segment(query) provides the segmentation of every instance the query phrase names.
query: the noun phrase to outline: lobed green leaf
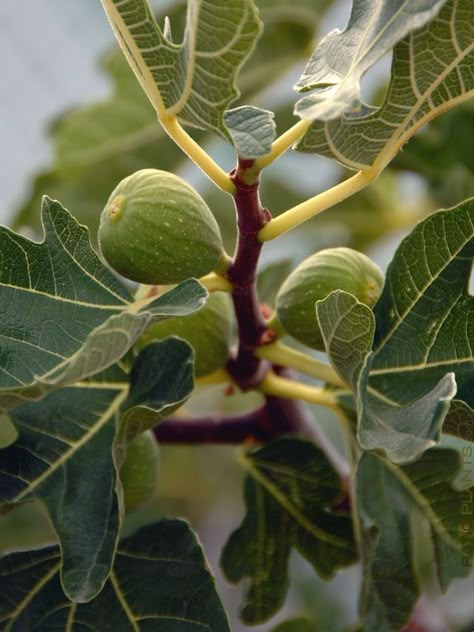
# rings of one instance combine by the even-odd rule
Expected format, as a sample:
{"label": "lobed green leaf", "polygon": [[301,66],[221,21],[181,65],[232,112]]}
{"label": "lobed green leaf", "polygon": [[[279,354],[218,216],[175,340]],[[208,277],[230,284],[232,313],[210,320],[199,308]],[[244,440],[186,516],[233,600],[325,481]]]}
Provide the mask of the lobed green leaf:
{"label": "lobed green leaf", "polygon": [[311,95],[304,97],[297,102],[295,112],[303,119],[328,121],[345,114],[362,114],[363,108],[360,97],[360,81],[367,70],[373,65],[400,40],[413,30],[421,27],[434,17],[441,7],[445,0],[403,0],[399,2],[392,2],[388,0],[354,0],[348,27],[341,33],[337,28],[324,38],[318,45],[295,87],[300,92],[313,91]]}
{"label": "lobed green leaf", "polygon": [[29,399],[38,399],[53,390],[85,378],[114,364],[127,352],[148,324],[170,316],[191,314],[202,306],[208,293],[194,280],[187,281],[168,293],[140,307],[129,290],[101,261],[91,247],[87,229],[79,224],[59,203],[45,198],[42,213],[45,235],[44,242],[36,243],[5,228],[0,228],[0,331],[0,409],[7,410]]}
{"label": "lobed green leaf", "polygon": [[148,97],[160,116],[176,116],[184,123],[209,131],[214,131],[227,138],[228,133],[223,121],[223,113],[239,94],[234,82],[236,74],[251,52],[260,33],[261,26],[253,0],[229,0],[224,4],[216,0],[189,0],[184,40],[180,45],[173,43],[169,21],[165,23],[166,29],[160,29],[146,0],[101,0],[125,55]]}
{"label": "lobed green leaf", "polygon": [[37,499],[44,503],[60,542],[63,559],[61,577],[65,592],[71,600],[82,602],[91,600],[101,589],[109,574],[115,553],[121,520],[121,489],[117,473],[124,459],[127,445],[140,433],[151,427],[184,403],[193,389],[193,353],[189,345],[176,338],[146,346],[132,367],[131,382],[127,373],[117,365],[91,378],[51,393],[38,402],[29,402],[11,411],[11,419],[18,433],[17,442],[0,451],[0,509],[9,509],[12,505]]}
{"label": "lobed green leaf", "polygon": [[226,577],[234,583],[248,577],[250,583],[240,615],[246,624],[260,623],[272,616],[283,604],[288,588],[288,560],[292,547],[302,554],[323,578],[330,578],[339,569],[356,561],[350,516],[330,510],[342,500],[343,494],[340,480],[321,450],[309,441],[289,437],[279,439],[260,449],[246,454],[244,464],[249,473],[245,482],[245,501],[247,513],[242,524],[230,537],[222,552],[221,564]]}
{"label": "lobed green leaf", "polygon": [[358,509],[368,529],[364,534],[364,588],[361,606],[366,632],[398,632],[407,622],[420,594],[420,586],[414,563],[414,556],[411,520],[423,518],[430,525],[434,548],[439,552],[436,561],[436,569],[445,587],[453,578],[467,576],[474,551],[474,542],[471,535],[469,541],[463,541],[461,526],[463,521],[463,502],[474,492],[472,487],[460,491],[453,488],[453,482],[460,469],[459,454],[452,450],[435,450],[428,451],[415,463],[402,467],[398,467],[374,455],[366,453],[362,456],[357,470],[356,487]]}
{"label": "lobed green leaf", "polygon": [[120,543],[115,558],[112,572],[101,593],[87,604],[71,603],[62,591],[59,575],[61,553],[58,546],[8,555],[0,560],[0,623],[13,632],[32,629],[36,632],[50,632],[53,628],[78,632],[87,629],[109,632],[159,632],[230,632],[228,620],[214,586],[214,580],[209,571],[199,543],[186,522],[179,520],[163,520],[144,528]]}
{"label": "lobed green leaf", "polygon": [[[375,165],[380,171],[416,131],[430,120],[452,107],[469,99],[474,92],[474,7],[471,0],[448,0],[442,7],[439,14],[424,26],[408,34],[394,49],[391,81],[384,104],[379,108],[373,108],[363,105],[358,113],[343,114],[331,120],[315,122],[295,148],[300,151],[320,154],[337,160],[343,165],[353,169],[366,169]],[[428,3],[431,7],[438,6],[442,3]],[[368,7],[376,3],[363,3]]]}
{"label": "lobed green leaf", "polygon": [[[346,293],[335,292],[316,304],[317,316],[330,360],[356,396],[359,424],[359,437],[362,447],[368,450],[383,450],[393,462],[405,462],[416,458],[439,441],[443,423],[447,420],[446,430],[472,440],[473,433],[474,361],[472,350],[474,346],[474,299],[467,291],[474,253],[474,202],[468,201],[451,210],[436,212],[421,223],[402,241],[388,269],[384,289],[372,315],[371,310]],[[450,404],[456,394],[457,401],[449,417]]]}

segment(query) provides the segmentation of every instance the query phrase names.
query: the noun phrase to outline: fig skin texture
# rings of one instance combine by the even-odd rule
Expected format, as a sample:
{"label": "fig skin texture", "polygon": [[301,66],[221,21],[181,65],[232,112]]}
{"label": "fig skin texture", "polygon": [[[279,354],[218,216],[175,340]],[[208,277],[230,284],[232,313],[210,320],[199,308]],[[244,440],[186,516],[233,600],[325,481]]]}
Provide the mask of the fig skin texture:
{"label": "fig skin texture", "polygon": [[113,269],[130,280],[149,285],[178,283],[192,277],[201,277],[220,267],[225,258],[221,235],[217,222],[206,203],[190,184],[172,173],[153,169],[143,169],[122,180],[112,193],[102,213],[98,235],[100,249],[105,259]]}
{"label": "fig skin texture", "polygon": [[204,308],[189,316],[171,318],[156,323],[147,329],[137,342],[135,347],[139,350],[151,342],[172,336],[176,336],[183,339],[195,349],[195,377],[202,377],[224,367],[228,360],[234,332],[234,315],[230,296],[223,292],[212,292]]}
{"label": "fig skin texture", "polygon": [[332,291],[342,290],[353,295],[361,302],[371,307],[376,303],[382,291],[384,280],[384,275],[377,265],[364,254],[346,247],[323,249],[303,261],[287,278],[279,290],[276,302],[276,311],[279,323],[286,333],[307,346],[320,351],[324,351],[324,344],[315,311],[315,302],[327,297]]}
{"label": "fig skin texture", "polygon": [[157,485],[159,470],[159,447],[151,432],[147,431],[139,435],[128,446],[125,458],[120,470],[120,478],[123,490],[124,506],[126,513],[132,512],[138,509],[143,505],[152,500],[155,495]]}

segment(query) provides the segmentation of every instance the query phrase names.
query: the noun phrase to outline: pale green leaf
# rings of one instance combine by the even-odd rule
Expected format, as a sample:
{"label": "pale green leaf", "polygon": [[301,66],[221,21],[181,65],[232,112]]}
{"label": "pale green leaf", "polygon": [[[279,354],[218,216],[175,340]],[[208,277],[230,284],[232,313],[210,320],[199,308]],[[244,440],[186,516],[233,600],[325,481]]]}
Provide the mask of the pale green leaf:
{"label": "pale green leaf", "polygon": [[316,302],[316,314],[323,336],[327,352],[332,364],[342,379],[356,392],[358,387],[361,373],[367,357],[372,347],[375,328],[375,319],[371,309],[346,292],[338,290],[331,293],[326,299]]}
{"label": "pale green leaf", "polygon": [[177,116],[182,122],[206,130],[211,130],[227,137],[227,132],[223,120],[223,113],[239,93],[234,84],[236,74],[251,52],[260,33],[261,26],[253,0],[228,0],[224,3],[217,0],[189,0],[184,41],[178,45],[168,40],[157,23],[146,0],[101,0],[122,49],[144,90],[160,116]]}
{"label": "pale green leaf", "polygon": [[316,302],[317,315],[329,359],[338,373],[350,386],[356,398],[358,418],[358,439],[365,450],[383,450],[393,462],[404,462],[414,459],[439,441],[441,428],[448,411],[450,402],[456,391],[456,387],[452,374],[445,375],[426,393],[412,402],[404,405],[385,399],[384,392],[375,393],[369,385],[371,363],[372,359],[371,353],[375,324],[374,317],[370,308],[358,302],[356,298],[342,291],[332,292],[325,300]]}
{"label": "pale green leaf", "polygon": [[463,558],[472,559],[474,542],[463,543],[461,533],[463,502],[467,494],[472,494],[472,488],[459,491],[452,486],[460,467],[459,455],[456,451],[435,449],[424,454],[421,459],[410,465],[399,467],[368,453],[363,455],[358,467],[356,483],[356,492],[358,508],[365,524],[371,530],[365,532],[364,573],[364,586],[362,602],[363,619],[367,632],[397,632],[405,625],[420,594],[420,587],[414,564],[413,538],[411,531],[411,519],[422,517],[430,525],[434,547],[445,553],[436,560],[438,574],[446,578],[463,577],[469,573],[469,567],[461,562]]}
{"label": "pale green leaf", "polygon": [[3,309],[0,314],[0,407],[7,410],[27,399],[39,398],[50,391],[98,372],[119,360],[130,348],[146,326],[153,321],[175,315],[191,314],[202,306],[207,293],[196,281],[190,280],[170,292],[140,308],[130,291],[101,261],[91,248],[87,229],[79,225],[69,213],[57,202],[45,198],[42,214],[45,235],[44,242],[36,243],[5,228],[0,228],[0,299]]}
{"label": "pale green leaf", "polygon": [[276,136],[276,130],[273,112],[252,106],[243,106],[227,111],[224,116],[224,119],[239,157],[245,159],[254,159],[269,153],[272,144]]}
{"label": "pale green leaf", "polygon": [[101,593],[92,601],[86,604],[71,603],[62,592],[59,576],[60,560],[59,546],[11,554],[0,560],[0,623],[5,631],[18,632],[26,631],[47,632],[54,630],[67,630],[71,632],[81,632],[86,629],[103,632],[230,632],[228,620],[215,589],[214,580],[209,571],[200,544],[186,522],[179,520],[162,520],[158,523],[145,527],[119,544],[112,572]]}
{"label": "pale green leaf", "polygon": [[365,450],[384,450],[393,463],[402,463],[411,461],[439,442],[443,425],[448,413],[451,401],[456,393],[456,384],[453,373],[448,373],[429,391],[409,404],[399,405],[389,400],[385,401],[382,393],[373,391],[369,385],[370,375],[370,356],[368,362],[364,368],[359,384],[358,396],[359,430],[358,435],[360,443]]}
{"label": "pale green leaf", "polygon": [[362,106],[360,95],[360,81],[369,68],[373,65],[400,40],[413,30],[423,26],[436,15],[445,0],[404,0],[397,2],[389,0],[353,0],[353,6],[349,24],[343,32],[335,29],[320,42],[295,87],[300,92],[315,90],[312,94],[299,100],[294,111],[303,119],[328,121],[345,114],[361,112]]}
{"label": "pale green leaf", "polygon": [[[423,27],[407,35],[394,49],[391,83],[384,103],[379,109],[363,107],[358,114],[344,115],[330,121],[315,122],[296,148],[301,151],[315,153],[334,158],[351,169],[365,169],[373,165],[381,169],[387,164],[408,139],[423,125],[436,116],[471,97],[474,89],[474,5],[471,0],[449,0],[443,6],[437,17]],[[366,3],[369,7],[374,3]]]}
{"label": "pale green leaf", "polygon": [[[132,370],[131,385],[128,376],[118,365],[84,381],[51,393],[38,402],[29,402],[11,411],[11,417],[19,436],[15,443],[0,452],[0,508],[37,499],[45,504],[61,545],[63,561],[61,577],[66,595],[78,602],[89,601],[100,591],[110,571],[119,532],[122,509],[116,491],[118,484],[117,472],[123,460],[127,445],[137,435],[183,404],[193,389],[192,349],[182,340],[170,339],[148,346],[138,358]],[[117,426],[121,429],[117,438]]]}
{"label": "pale green leaf", "polygon": [[282,606],[288,589],[288,558],[293,547],[305,558],[323,578],[331,578],[338,569],[356,562],[356,554],[352,536],[351,518],[344,513],[330,510],[342,500],[343,492],[340,480],[321,450],[309,441],[286,437],[278,440],[245,456],[244,465],[248,471],[245,486],[245,500],[247,513],[242,524],[230,537],[223,550],[221,564],[227,578],[234,583],[248,578],[250,582],[240,615],[245,624],[254,624],[265,621]]}

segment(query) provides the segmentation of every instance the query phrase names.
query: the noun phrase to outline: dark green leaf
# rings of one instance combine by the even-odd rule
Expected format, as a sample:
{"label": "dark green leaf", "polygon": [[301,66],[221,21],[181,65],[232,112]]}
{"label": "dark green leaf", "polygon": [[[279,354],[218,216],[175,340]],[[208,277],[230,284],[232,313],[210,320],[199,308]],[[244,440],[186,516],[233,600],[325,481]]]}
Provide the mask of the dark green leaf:
{"label": "dark green leaf", "polygon": [[363,448],[369,450],[384,450],[393,462],[402,462],[412,460],[431,447],[439,440],[441,428],[449,407],[449,403],[455,392],[455,385],[451,373],[445,376],[428,392],[411,403],[402,405],[386,400],[383,392],[375,393],[369,384],[371,361],[370,351],[372,347],[375,324],[374,317],[370,308],[358,302],[356,298],[342,291],[335,291],[324,300],[316,303],[317,315],[329,358],[339,374],[351,387],[356,397],[359,423],[359,440]]}
{"label": "dark green leaf", "polygon": [[21,403],[27,399],[36,399],[55,389],[82,379],[115,363],[127,352],[148,324],[169,316],[191,314],[202,306],[207,293],[195,280],[188,281],[170,292],[147,304],[136,303],[127,287],[104,265],[91,248],[86,227],[79,225],[69,213],[57,202],[45,199],[42,213],[45,235],[43,243],[33,242],[5,228],[0,228],[0,336],[2,340],[0,355],[0,407],[5,410]]}
{"label": "dark green leaf", "polygon": [[288,587],[288,573],[287,568],[290,551],[294,548],[309,561],[317,572],[324,578],[332,577],[337,570],[356,561],[356,554],[352,537],[351,519],[347,516],[330,510],[343,498],[341,483],[322,451],[308,441],[297,438],[282,438],[245,456],[244,465],[249,473],[245,482],[245,498],[247,513],[242,525],[231,535],[222,553],[221,564],[228,579],[234,583],[249,577],[250,583],[241,612],[241,619],[248,624],[256,624],[269,618],[282,606]]}
{"label": "dark green leaf", "polygon": [[197,0],[189,5],[183,44],[177,45],[170,41],[159,27],[152,14],[147,0],[101,0],[125,55],[148,97],[160,115],[176,116],[183,122],[207,131],[215,131],[227,137],[227,131],[223,121],[223,113],[238,95],[234,82],[236,74],[251,52],[260,33],[261,26],[253,0],[229,0],[223,5],[212,0]]}
{"label": "dark green leaf", "polygon": [[375,328],[375,320],[371,309],[346,292],[338,290],[331,293],[326,299],[316,302],[316,314],[324,339],[327,353],[333,365],[339,374],[355,393],[357,391],[360,377],[368,355],[372,347]]}
{"label": "dark green leaf", "polygon": [[240,106],[225,113],[224,119],[239,157],[245,159],[254,159],[264,155],[270,152],[271,146],[276,136],[276,130],[273,112],[252,106]]}
{"label": "dark green leaf", "polygon": [[456,436],[465,440],[473,442],[474,440],[474,411],[472,407],[462,401],[454,399],[451,403],[447,417],[443,426],[443,432]]}
{"label": "dark green leaf", "polygon": [[360,82],[366,71],[373,65],[400,40],[413,30],[421,27],[434,17],[445,0],[405,0],[395,3],[384,0],[353,0],[352,12],[348,26],[342,33],[337,28],[324,38],[318,45],[295,88],[301,92],[314,91],[310,96],[304,97],[296,104],[295,112],[300,116],[312,120],[331,120],[341,115],[361,111]]}
{"label": "dark green leaf", "polygon": [[54,629],[80,632],[86,629],[106,632],[230,632],[228,621],[216,591],[199,543],[187,524],[179,520],[163,520],[139,531],[119,545],[110,577],[100,594],[92,601],[86,604],[70,603],[62,591],[59,577],[60,551],[58,547],[54,547],[12,554],[0,560],[0,623],[13,632],[33,631],[38,632],[50,632]]}
{"label": "dark green leaf", "polygon": [[20,438],[11,446],[0,451],[0,507],[37,499],[45,504],[60,542],[63,557],[62,580],[66,594],[75,601],[89,601],[100,591],[108,575],[116,547],[122,511],[116,489],[119,484],[117,476],[127,445],[139,433],[154,425],[186,400],[193,388],[192,349],[181,340],[171,339],[145,347],[132,369],[132,385],[129,394],[129,376],[117,366],[84,381],[51,393],[39,402],[31,402],[18,407],[10,415]]}
{"label": "dark green leaf", "polygon": [[[389,162],[407,140],[424,124],[453,106],[469,99],[474,88],[474,77],[472,71],[474,60],[474,6],[471,0],[449,0],[442,7],[437,17],[421,28],[407,35],[394,49],[391,83],[384,104],[379,108],[371,108],[363,105],[359,112],[342,116],[328,121],[316,121],[297,146],[300,151],[315,153],[334,158],[349,168],[360,170],[376,165],[380,170]],[[430,12],[439,2],[424,3]],[[368,8],[380,3],[364,3]],[[334,87],[327,90],[331,96]]]}
{"label": "dark green leaf", "polygon": [[375,310],[377,325],[370,383],[373,394],[381,393],[384,398],[399,404],[411,402],[427,392],[448,372],[456,372],[457,398],[472,406],[474,402],[474,299],[469,293],[468,287],[474,255],[474,198],[452,209],[435,213],[419,224],[401,243],[388,269],[384,290]]}
{"label": "dark green leaf", "polygon": [[463,504],[467,495],[472,497],[473,487],[457,492],[452,484],[460,468],[459,455],[456,451],[435,449],[425,453],[416,463],[399,467],[368,453],[364,453],[358,467],[356,489],[359,512],[370,531],[365,531],[363,617],[367,632],[397,632],[405,625],[420,594],[419,582],[414,565],[413,544],[410,521],[422,517],[430,524],[434,547],[441,552],[437,558],[437,571],[439,576],[448,580],[468,575],[469,567],[463,560],[470,560],[474,553],[474,540],[471,529],[469,543],[462,542]]}

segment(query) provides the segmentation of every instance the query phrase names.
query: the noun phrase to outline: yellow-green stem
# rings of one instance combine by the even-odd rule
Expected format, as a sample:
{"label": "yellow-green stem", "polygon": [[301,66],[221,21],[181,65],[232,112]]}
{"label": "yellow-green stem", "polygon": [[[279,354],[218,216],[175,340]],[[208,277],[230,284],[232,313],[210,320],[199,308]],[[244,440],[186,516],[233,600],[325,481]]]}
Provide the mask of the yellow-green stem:
{"label": "yellow-green stem", "polygon": [[359,172],[350,178],[326,191],[290,209],[268,223],[263,228],[259,233],[259,239],[261,242],[272,240],[303,222],[311,218],[356,193],[364,188],[377,177],[378,173],[372,169]]}
{"label": "yellow-green stem", "polygon": [[172,139],[195,164],[220,188],[224,191],[231,194],[235,193],[235,186],[227,173],[218,166],[215,162],[182,127],[175,116],[159,115],[159,120],[165,130]]}
{"label": "yellow-green stem", "polygon": [[259,158],[255,162],[255,166],[260,170],[269,165],[273,162],[285,152],[300,138],[304,135],[311,125],[311,121],[305,120],[301,120],[294,125],[273,142],[271,150],[268,154]]}
{"label": "yellow-green stem", "polygon": [[233,287],[231,283],[226,279],[220,275],[215,273],[211,273],[198,279],[201,284],[210,292],[216,291],[231,292]]}
{"label": "yellow-green stem", "polygon": [[272,372],[268,372],[259,385],[259,389],[263,394],[294,400],[302,400],[311,403],[327,407],[334,410],[339,409],[337,401],[333,394],[322,389],[306,385],[299,382],[278,376]]}
{"label": "yellow-green stem", "polygon": [[271,344],[260,347],[255,351],[258,357],[266,359],[275,364],[296,370],[309,376],[340,387],[346,388],[347,387],[331,366],[312,357],[306,354],[291,348],[278,341]]}

